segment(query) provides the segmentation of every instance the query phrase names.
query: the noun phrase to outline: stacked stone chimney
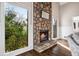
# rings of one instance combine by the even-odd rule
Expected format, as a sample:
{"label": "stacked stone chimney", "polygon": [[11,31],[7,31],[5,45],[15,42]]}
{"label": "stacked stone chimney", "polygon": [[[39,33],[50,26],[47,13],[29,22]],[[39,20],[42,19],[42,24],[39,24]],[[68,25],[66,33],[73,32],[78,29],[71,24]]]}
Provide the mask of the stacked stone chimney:
{"label": "stacked stone chimney", "polygon": [[[40,42],[40,30],[48,30],[49,32],[48,33],[49,37],[48,35],[49,39],[51,39],[51,17],[52,15],[51,16],[52,12],[51,8],[52,10],[51,6],[51,2],[34,2],[33,5],[33,36],[34,44],[39,44]],[[43,11],[49,14],[49,19],[42,18],[42,15],[41,11]]]}

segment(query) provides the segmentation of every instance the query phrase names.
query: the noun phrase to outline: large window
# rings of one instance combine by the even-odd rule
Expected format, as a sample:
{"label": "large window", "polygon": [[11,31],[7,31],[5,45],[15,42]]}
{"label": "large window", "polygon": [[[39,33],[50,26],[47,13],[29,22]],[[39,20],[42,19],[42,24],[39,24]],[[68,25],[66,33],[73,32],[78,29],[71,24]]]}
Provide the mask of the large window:
{"label": "large window", "polygon": [[18,6],[7,3],[6,2],[5,15],[5,51],[7,52],[15,50],[20,48],[24,48],[24,47],[28,46],[28,19],[27,14],[28,16],[27,11],[28,13],[27,9],[21,8],[23,7],[18,7]]}

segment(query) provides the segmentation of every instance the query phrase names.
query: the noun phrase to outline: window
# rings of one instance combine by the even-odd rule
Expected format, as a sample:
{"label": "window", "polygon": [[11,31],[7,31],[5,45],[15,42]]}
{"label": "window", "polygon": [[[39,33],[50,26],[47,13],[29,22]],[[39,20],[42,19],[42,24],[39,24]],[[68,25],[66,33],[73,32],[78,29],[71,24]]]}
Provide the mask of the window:
{"label": "window", "polygon": [[55,19],[53,19],[53,38],[56,38],[57,36],[57,20]]}
{"label": "window", "polygon": [[74,29],[76,29],[76,23],[74,21],[73,26],[74,24]]}
{"label": "window", "polygon": [[57,36],[57,21],[56,17],[52,16],[52,38],[56,38]]}
{"label": "window", "polygon": [[5,15],[5,51],[7,52],[12,51],[18,49],[23,48],[28,46],[28,16],[27,18],[28,13],[27,9],[21,8],[23,7],[18,7],[18,6],[7,3],[6,2]]}
{"label": "window", "polygon": [[78,29],[79,27],[79,21],[78,23]]}

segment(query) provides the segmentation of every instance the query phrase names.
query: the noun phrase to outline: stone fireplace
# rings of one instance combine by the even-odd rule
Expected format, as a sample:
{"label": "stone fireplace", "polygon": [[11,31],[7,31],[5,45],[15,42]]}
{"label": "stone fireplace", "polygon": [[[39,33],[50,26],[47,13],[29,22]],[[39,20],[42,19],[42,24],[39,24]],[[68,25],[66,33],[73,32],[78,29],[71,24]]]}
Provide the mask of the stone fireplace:
{"label": "stone fireplace", "polygon": [[40,42],[43,42],[49,40],[48,31],[49,30],[40,30]]}
{"label": "stone fireplace", "polygon": [[[37,45],[41,43],[42,42],[47,41],[51,39],[51,32],[52,34],[51,29],[51,20],[52,22],[51,18],[52,14],[50,13],[52,13],[51,6],[51,2],[34,2],[33,5],[33,33],[34,45]],[[41,10],[44,11],[49,14],[49,19],[43,18],[41,17],[42,13],[41,15]]]}
{"label": "stone fireplace", "polygon": [[[51,35],[52,33],[52,29],[51,31],[52,27],[52,14],[54,17],[54,13],[56,15],[58,8],[56,7],[57,5],[55,7],[54,3],[53,6],[52,3],[50,2],[34,2],[33,5],[33,38],[34,46],[33,44],[34,50],[35,50],[40,53],[41,52],[42,52],[48,49],[56,44],[57,43],[53,40],[52,39]],[[49,16],[48,18],[43,18],[42,15],[42,11],[46,12]],[[47,14],[43,14],[44,16]],[[53,7],[53,8],[52,10],[52,5]],[[52,13],[53,11],[53,15]],[[57,15],[58,17],[58,14]]]}

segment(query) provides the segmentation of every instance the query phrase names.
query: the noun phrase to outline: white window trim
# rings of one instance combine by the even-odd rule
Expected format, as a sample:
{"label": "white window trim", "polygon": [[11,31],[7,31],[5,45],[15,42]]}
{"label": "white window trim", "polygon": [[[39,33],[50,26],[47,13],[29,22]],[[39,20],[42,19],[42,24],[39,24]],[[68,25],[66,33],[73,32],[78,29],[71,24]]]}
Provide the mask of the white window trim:
{"label": "white window trim", "polygon": [[2,16],[0,20],[1,20],[1,24],[0,25],[3,25],[1,27],[2,31],[1,29],[2,34],[0,33],[1,34],[0,41],[1,45],[0,43],[0,55],[17,55],[30,50],[33,49],[33,3],[29,2],[29,3],[26,2],[25,4],[27,5],[22,4],[24,3],[16,2],[18,3],[14,2],[10,4],[12,4],[25,8],[28,10],[29,10],[28,15],[28,47],[23,48],[19,49],[6,53],[5,52],[5,12],[4,7],[5,9],[5,3],[2,3],[1,1],[1,14]]}

